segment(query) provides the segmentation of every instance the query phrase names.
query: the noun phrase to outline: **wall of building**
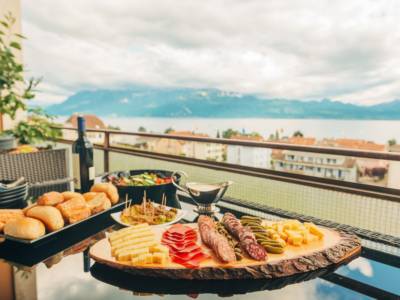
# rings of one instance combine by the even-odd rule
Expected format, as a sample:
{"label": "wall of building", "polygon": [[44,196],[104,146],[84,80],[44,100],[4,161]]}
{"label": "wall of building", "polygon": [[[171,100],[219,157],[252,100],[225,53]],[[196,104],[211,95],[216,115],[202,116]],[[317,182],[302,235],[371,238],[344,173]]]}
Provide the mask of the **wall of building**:
{"label": "wall of building", "polygon": [[282,171],[297,172],[305,175],[330,178],[348,181],[357,181],[357,168],[355,164],[350,167],[345,165],[345,157],[341,156],[295,151],[282,151],[283,155],[282,159],[273,159],[273,167],[275,170]]}
{"label": "wall of building", "polygon": [[249,147],[234,145],[227,145],[227,162],[233,164],[262,168],[271,168],[270,160],[271,162],[271,150],[264,148]]}
{"label": "wall of building", "polygon": [[[21,22],[21,11],[20,0],[0,0],[0,19],[3,19],[4,15],[10,12],[16,19],[16,23],[14,24],[13,31],[16,33],[22,33]],[[7,116],[0,116],[0,130],[6,130],[12,128],[20,121],[26,118],[26,112],[18,111],[15,120],[13,120]],[[19,62],[23,61],[22,51],[16,51],[15,54]]]}

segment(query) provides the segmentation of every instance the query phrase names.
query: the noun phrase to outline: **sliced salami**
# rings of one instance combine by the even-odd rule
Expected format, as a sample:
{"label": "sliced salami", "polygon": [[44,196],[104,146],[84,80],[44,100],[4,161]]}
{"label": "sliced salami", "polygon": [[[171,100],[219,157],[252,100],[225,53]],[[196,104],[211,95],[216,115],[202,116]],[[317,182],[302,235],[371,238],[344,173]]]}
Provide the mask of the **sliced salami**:
{"label": "sliced salami", "polygon": [[236,261],[236,256],[233,249],[229,243],[225,236],[221,235],[215,228],[214,221],[210,217],[206,216],[200,216],[198,220],[198,225],[201,237],[204,244],[211,248],[219,260],[226,263],[232,262]]}
{"label": "sliced salami", "polygon": [[223,217],[222,221],[224,225],[228,232],[230,232],[233,236],[239,240],[240,245],[246,252],[250,257],[256,260],[266,260],[267,254],[265,250],[262,246],[258,244],[253,232],[250,228],[242,226],[241,222],[234,215],[230,213],[226,213]]}
{"label": "sliced salami", "polygon": [[252,258],[259,261],[265,260],[267,256],[267,254],[264,248],[256,242],[252,242],[254,243],[250,243],[246,244],[245,249],[246,251],[249,255]]}

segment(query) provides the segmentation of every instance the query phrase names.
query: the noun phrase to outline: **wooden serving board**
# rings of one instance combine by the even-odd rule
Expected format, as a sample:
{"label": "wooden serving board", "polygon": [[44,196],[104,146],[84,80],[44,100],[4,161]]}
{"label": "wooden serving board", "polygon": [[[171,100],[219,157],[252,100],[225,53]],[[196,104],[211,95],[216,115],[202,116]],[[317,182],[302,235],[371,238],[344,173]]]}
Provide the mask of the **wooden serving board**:
{"label": "wooden serving board", "polygon": [[[293,275],[293,274],[312,271],[332,265],[348,262],[358,256],[361,250],[361,244],[359,239],[354,235],[340,231],[319,227],[325,234],[323,239],[307,245],[295,246],[289,245],[285,248],[285,252],[281,254],[268,254],[267,260],[263,261],[258,261],[245,257],[240,261],[229,264],[222,264],[213,254],[211,250],[201,243],[201,239],[199,235],[197,243],[201,245],[205,252],[212,256],[201,263],[199,268],[195,269],[186,268],[179,264],[171,262],[161,266],[154,264],[135,266],[125,263],[118,262],[111,255],[111,249],[107,238],[101,240],[91,247],[90,252],[91,258],[100,263],[116,268],[127,271],[136,275],[176,279],[202,279],[206,280],[215,279],[224,279],[275,278]],[[155,228],[151,229],[156,233],[157,238],[161,241],[161,236],[166,228]],[[196,229],[198,224],[186,224]]]}

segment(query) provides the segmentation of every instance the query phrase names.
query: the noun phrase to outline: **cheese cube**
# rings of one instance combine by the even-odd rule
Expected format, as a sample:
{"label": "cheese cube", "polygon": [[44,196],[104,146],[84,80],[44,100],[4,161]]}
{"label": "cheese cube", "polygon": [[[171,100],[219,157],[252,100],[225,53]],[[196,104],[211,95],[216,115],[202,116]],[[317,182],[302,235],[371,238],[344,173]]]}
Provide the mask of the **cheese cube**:
{"label": "cheese cube", "polygon": [[163,253],[154,253],[153,256],[153,263],[156,264],[165,264],[167,261],[167,254]]}
{"label": "cheese cube", "polygon": [[309,232],[316,236],[320,239],[322,239],[324,237],[324,233],[313,223],[304,223],[305,227],[309,230]]}
{"label": "cheese cube", "polygon": [[141,255],[144,254],[149,253],[149,248],[147,247],[143,248],[141,248],[133,250],[127,250],[122,252],[117,256],[117,260],[122,261],[126,261]]}
{"label": "cheese cube", "polygon": [[169,252],[169,248],[165,246],[158,244],[150,247],[150,252],[153,253],[158,253],[156,252],[164,253],[168,254]]}

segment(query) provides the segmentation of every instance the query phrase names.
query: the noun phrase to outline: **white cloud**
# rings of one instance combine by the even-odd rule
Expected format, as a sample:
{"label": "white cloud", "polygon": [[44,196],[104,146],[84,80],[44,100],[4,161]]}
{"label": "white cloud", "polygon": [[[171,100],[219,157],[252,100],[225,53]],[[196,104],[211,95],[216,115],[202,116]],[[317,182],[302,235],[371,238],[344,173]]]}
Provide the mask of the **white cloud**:
{"label": "white cloud", "polygon": [[23,0],[23,32],[29,38],[25,43],[25,60],[30,71],[28,75],[43,76],[42,91],[38,98],[44,103],[56,102],[81,89],[102,88],[118,88],[135,84],[144,84],[158,86],[210,87],[241,93],[256,93],[270,97],[305,99],[330,98],[354,103],[369,104],[396,99],[400,96],[400,33],[398,22],[400,15],[400,2],[395,0],[378,1],[352,0],[267,1],[261,0],[243,1],[235,0],[176,1],[91,0],[77,1]]}
{"label": "white cloud", "polygon": [[359,258],[349,263],[348,266],[349,269],[355,271],[353,270],[358,270],[365,276],[369,277],[373,277],[373,269],[370,263],[367,259],[360,257]]}

